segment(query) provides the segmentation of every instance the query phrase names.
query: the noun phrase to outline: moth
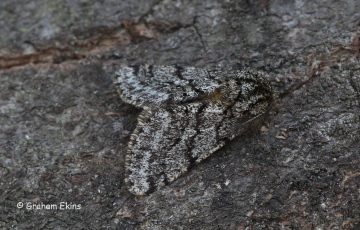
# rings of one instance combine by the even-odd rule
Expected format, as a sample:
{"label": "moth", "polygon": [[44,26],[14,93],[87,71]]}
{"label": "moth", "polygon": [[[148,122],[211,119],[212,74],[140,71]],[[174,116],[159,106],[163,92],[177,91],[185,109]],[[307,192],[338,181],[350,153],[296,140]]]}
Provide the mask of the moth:
{"label": "moth", "polygon": [[136,195],[147,195],[170,183],[186,172],[194,165],[202,161],[235,137],[243,133],[250,122],[255,121],[269,110],[272,100],[272,90],[270,84],[261,73],[253,70],[247,71],[212,71],[202,68],[171,66],[161,66],[144,65],[122,68],[116,73],[115,82],[120,98],[124,101],[142,109],[138,119],[137,125],[131,136],[126,157],[126,177],[125,182],[130,192]]}

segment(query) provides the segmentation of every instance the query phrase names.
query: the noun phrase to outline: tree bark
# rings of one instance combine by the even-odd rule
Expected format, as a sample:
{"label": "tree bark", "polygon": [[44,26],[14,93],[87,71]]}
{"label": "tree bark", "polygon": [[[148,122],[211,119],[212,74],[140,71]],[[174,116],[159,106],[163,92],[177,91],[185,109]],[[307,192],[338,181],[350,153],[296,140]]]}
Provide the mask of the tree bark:
{"label": "tree bark", "polygon": [[[3,0],[0,4],[0,142],[0,224],[2,228],[111,229],[360,229],[359,161],[360,157],[360,90],[359,31],[360,4],[355,1],[285,1],[281,0],[227,1],[110,1],[100,2],[55,1],[46,4],[42,1]],[[271,82],[275,99],[270,112],[260,130],[234,140],[170,185],[148,196],[137,197],[128,192],[124,184],[124,164],[127,144],[135,127],[140,110],[121,101],[114,87],[113,81],[116,71],[125,65],[143,64],[191,66],[223,70],[254,69],[263,71]]]}

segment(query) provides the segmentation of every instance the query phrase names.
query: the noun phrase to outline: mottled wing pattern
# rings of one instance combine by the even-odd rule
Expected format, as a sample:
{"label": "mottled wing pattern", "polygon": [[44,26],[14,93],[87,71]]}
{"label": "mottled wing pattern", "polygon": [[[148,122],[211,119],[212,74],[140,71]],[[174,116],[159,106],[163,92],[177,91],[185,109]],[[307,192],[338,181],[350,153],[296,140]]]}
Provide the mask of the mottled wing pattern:
{"label": "mottled wing pattern", "polygon": [[206,69],[190,67],[185,68],[173,66],[161,66],[143,65],[145,66],[126,67],[119,70],[116,74],[116,78],[115,83],[118,87],[118,91],[122,100],[126,102],[134,105],[140,108],[153,104],[158,105],[168,103],[178,103],[200,98],[213,91],[219,86],[218,76],[214,75],[213,80]]}
{"label": "mottled wing pattern", "polygon": [[[197,80],[191,81],[191,75],[182,69],[181,79],[185,79],[192,84],[181,86],[179,91],[173,85],[163,91],[158,84],[167,85],[160,79],[166,79],[167,83],[172,76],[157,75],[160,71],[154,71],[155,75],[151,79],[158,83],[147,82],[145,89],[141,91],[142,80],[138,80],[139,75],[129,77],[139,82],[138,90],[133,89],[134,84],[119,82],[119,90],[122,97],[126,97],[129,102],[143,108],[138,120],[137,126],[132,134],[126,158],[126,183],[129,189],[133,194],[140,195],[150,194],[159,188],[171,182],[187,171],[193,165],[200,162],[222,146],[228,141],[245,131],[245,125],[263,114],[269,109],[272,99],[271,88],[268,82],[259,73],[254,71],[229,73],[213,72],[208,73],[205,79],[197,79],[197,75],[192,77]],[[152,90],[166,94],[166,100],[159,97],[145,97]],[[192,89],[187,92],[196,92],[192,95],[188,94],[175,99],[172,95],[180,95],[187,86]],[[169,71],[170,67],[156,67],[170,75],[173,71]],[[222,83],[218,80],[220,75],[225,75],[230,79]],[[176,75],[172,75],[176,82],[180,78]],[[130,92],[136,94],[131,96]],[[127,87],[132,88],[127,91]]]}

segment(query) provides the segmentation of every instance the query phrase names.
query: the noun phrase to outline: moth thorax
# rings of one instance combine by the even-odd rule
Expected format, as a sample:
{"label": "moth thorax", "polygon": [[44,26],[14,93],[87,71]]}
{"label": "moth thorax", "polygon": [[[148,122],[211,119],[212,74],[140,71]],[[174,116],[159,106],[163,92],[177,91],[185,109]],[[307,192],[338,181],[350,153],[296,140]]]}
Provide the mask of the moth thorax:
{"label": "moth thorax", "polygon": [[234,104],[236,99],[238,98],[239,93],[241,89],[240,89],[239,85],[236,80],[229,80],[221,85],[219,88],[220,100],[225,104],[229,106]]}

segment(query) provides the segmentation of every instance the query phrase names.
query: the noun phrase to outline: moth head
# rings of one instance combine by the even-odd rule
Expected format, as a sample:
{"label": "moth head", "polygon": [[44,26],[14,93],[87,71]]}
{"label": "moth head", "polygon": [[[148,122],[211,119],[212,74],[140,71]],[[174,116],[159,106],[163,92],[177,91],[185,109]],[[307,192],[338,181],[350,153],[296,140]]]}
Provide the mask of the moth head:
{"label": "moth head", "polygon": [[253,71],[247,71],[245,72],[238,72],[236,77],[222,84],[221,85],[218,90],[219,97],[221,102],[230,108],[230,109],[235,116],[250,117],[256,116],[263,113],[267,111],[271,104],[272,98],[272,90],[269,82],[259,72]]}

